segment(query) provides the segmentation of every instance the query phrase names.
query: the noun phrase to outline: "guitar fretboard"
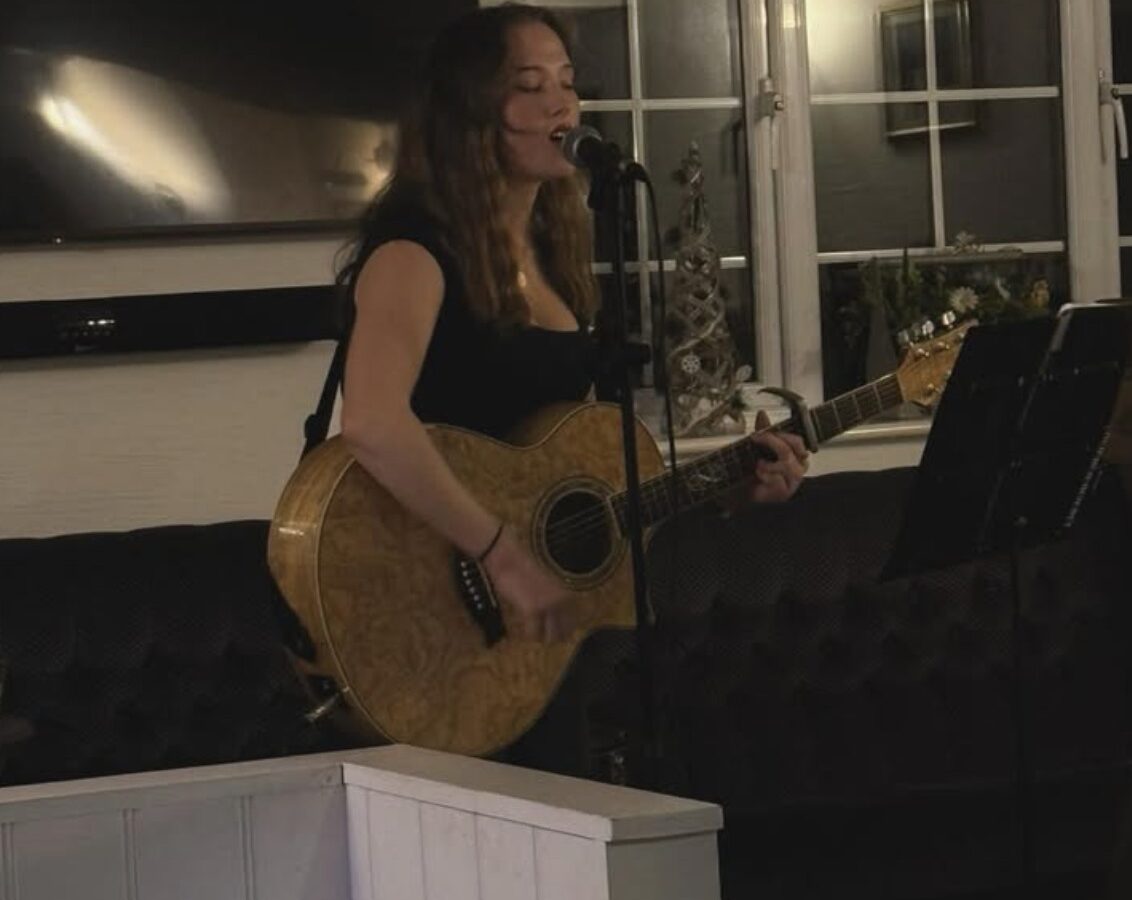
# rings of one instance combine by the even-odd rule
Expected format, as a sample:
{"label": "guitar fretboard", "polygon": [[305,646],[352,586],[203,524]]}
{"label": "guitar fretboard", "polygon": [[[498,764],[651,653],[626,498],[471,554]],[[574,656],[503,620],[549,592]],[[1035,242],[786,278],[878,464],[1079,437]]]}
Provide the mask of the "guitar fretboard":
{"label": "guitar fretboard", "polygon": [[[681,510],[696,506],[722,494],[750,477],[759,458],[766,455],[762,448],[745,437],[720,449],[703,455],[679,467],[675,471],[641,483],[641,503],[642,527],[656,525]],[[904,399],[897,376],[890,375],[840,396],[808,411],[809,425],[818,443],[823,443],[882,412],[900,405]],[[627,533],[627,493],[621,492],[609,498],[621,533]],[[808,424],[792,417],[772,427],[772,431],[806,435]]]}

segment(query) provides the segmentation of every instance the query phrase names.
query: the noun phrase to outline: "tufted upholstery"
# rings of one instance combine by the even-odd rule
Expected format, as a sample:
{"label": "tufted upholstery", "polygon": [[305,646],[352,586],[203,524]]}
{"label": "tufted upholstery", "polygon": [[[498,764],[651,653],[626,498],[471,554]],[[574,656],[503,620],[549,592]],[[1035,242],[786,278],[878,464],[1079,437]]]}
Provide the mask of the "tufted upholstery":
{"label": "tufted upholstery", "polygon": [[[725,872],[734,881],[738,865],[765,896],[812,896],[808,891],[837,890],[839,896],[911,896],[912,884],[929,896],[923,873],[932,871],[938,891],[993,885],[1014,872],[1014,749],[1009,568],[1003,558],[991,558],[907,579],[876,582],[897,532],[913,469],[812,477],[788,505],[754,507],[729,520],[706,514],[690,515],[657,535],[650,552],[663,672],[661,685],[670,789],[724,804],[729,825]],[[1041,850],[1045,871],[1105,868],[1129,789],[1127,766],[1132,748],[1132,526],[1124,496],[1114,477],[1092,498],[1069,539],[1023,555],[1024,635],[1030,675]]]}
{"label": "tufted upholstery", "polygon": [[[992,559],[881,585],[876,580],[897,531],[912,470],[812,477],[788,505],[754,507],[727,520],[705,512],[685,516],[657,534],[649,550],[653,602],[657,608],[665,790],[723,803],[727,825],[722,841],[725,896],[733,898],[975,896],[1009,883],[1015,854],[1009,584],[1003,560]],[[0,657],[9,671],[0,705],[0,785],[315,751],[347,746],[345,738],[304,724],[308,702],[285,656],[278,598],[264,564],[265,522],[235,522],[0,542]],[[1132,741],[1132,521],[1114,478],[1090,501],[1069,541],[1024,554],[1025,636],[1033,671],[1033,745],[1040,779],[1036,790],[1043,884],[1054,885],[1057,873],[1076,873],[1064,896],[1082,896],[1082,877],[1101,881],[1131,789],[1126,770]],[[631,636],[612,632],[587,643],[559,700],[513,760],[550,769],[567,767],[634,717],[630,672]]]}
{"label": "tufted upholstery", "polygon": [[233,522],[207,526],[174,526],[126,532],[0,541],[0,659],[7,660],[8,676],[2,711],[32,725],[35,735],[0,751],[0,783],[32,782],[307,752],[339,746],[342,740],[307,725],[300,714],[309,706],[284,654],[274,588],[265,566],[265,522]]}

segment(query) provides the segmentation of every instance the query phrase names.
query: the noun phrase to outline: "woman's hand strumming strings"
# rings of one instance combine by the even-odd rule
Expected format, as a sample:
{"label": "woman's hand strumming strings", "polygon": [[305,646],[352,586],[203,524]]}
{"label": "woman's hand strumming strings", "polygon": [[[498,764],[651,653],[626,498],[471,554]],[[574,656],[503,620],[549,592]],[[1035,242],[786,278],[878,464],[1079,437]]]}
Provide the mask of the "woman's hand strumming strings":
{"label": "woman's hand strumming strings", "polygon": [[509,608],[511,615],[505,617],[517,627],[518,637],[546,642],[565,640],[573,631],[576,624],[576,611],[572,605],[573,594],[556,578],[541,566],[510,528],[505,526],[497,542],[481,560],[500,600]]}

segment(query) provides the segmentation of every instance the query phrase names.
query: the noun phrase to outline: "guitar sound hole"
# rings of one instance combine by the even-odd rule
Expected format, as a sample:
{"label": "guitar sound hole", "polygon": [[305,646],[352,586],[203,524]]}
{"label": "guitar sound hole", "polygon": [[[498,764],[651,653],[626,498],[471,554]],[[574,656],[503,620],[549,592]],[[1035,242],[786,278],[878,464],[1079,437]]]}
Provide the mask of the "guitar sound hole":
{"label": "guitar sound hole", "polygon": [[546,521],[546,548],[551,560],[564,571],[573,575],[584,575],[598,570],[608,559],[613,549],[608,508],[599,496],[583,491],[572,491],[556,499],[550,508]]}

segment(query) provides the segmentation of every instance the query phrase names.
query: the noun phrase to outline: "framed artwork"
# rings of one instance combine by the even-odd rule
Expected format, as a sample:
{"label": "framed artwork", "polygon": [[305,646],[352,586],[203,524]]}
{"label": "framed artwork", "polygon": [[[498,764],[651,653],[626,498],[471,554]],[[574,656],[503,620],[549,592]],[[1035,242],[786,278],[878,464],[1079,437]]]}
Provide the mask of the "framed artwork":
{"label": "framed artwork", "polygon": [[[889,92],[922,91],[927,89],[927,68],[928,64],[923,3],[916,0],[882,8],[879,13],[879,32],[884,91]],[[935,31],[936,85],[939,90],[965,89],[974,87],[972,44],[969,0],[934,0]],[[886,103],[886,134],[891,138],[926,133],[929,127],[927,104],[922,102]],[[976,103],[972,100],[943,102],[939,104],[939,130],[966,128],[976,125]]]}

